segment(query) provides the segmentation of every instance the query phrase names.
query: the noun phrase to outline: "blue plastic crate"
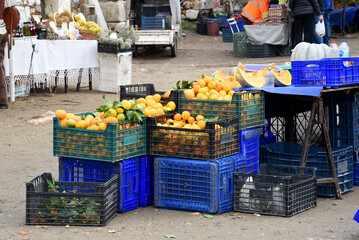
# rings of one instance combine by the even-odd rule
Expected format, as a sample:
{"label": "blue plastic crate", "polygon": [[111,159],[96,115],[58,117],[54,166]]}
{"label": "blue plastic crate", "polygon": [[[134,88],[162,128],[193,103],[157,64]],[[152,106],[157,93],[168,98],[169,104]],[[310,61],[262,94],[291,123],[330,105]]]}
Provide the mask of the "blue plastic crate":
{"label": "blue plastic crate", "polygon": [[141,16],[141,29],[146,30],[162,30],[166,28],[166,16],[161,16],[153,17]]}
{"label": "blue plastic crate", "polygon": [[240,153],[244,155],[246,159],[246,173],[258,173],[259,169],[259,139],[261,132],[261,128],[251,128],[253,129],[248,129],[240,131],[240,140],[239,138],[240,144]]}
{"label": "blue plastic crate", "polygon": [[155,157],[155,206],[167,209],[172,209],[210,213],[215,214],[231,211],[233,207],[233,172],[234,168],[233,157],[228,157],[212,161],[203,161],[164,157]]}
{"label": "blue plastic crate", "polygon": [[357,222],[359,223],[359,210],[358,210],[353,219]]}
{"label": "blue plastic crate", "polygon": [[119,212],[122,213],[132,210],[136,209],[138,207],[139,201],[139,158],[132,158],[119,162],[120,168],[120,189],[119,193],[120,197],[119,206]]}
{"label": "blue plastic crate", "polygon": [[237,155],[234,155],[228,158],[232,158],[234,162],[234,172],[243,173],[245,173],[246,167],[246,157],[244,155],[240,154],[235,154]]}
{"label": "blue plastic crate", "polygon": [[[359,81],[359,57],[354,58],[324,58],[320,60],[304,61],[291,61],[292,71],[292,85],[297,86],[317,86],[338,87],[340,86],[357,84]],[[346,66],[347,62],[349,66]]]}
{"label": "blue plastic crate", "polygon": [[[340,190],[342,194],[346,193],[352,190],[353,188],[353,173],[348,173],[337,177],[339,178],[338,179]],[[317,189],[317,194],[318,196],[327,197],[336,197],[334,184],[318,184]]]}
{"label": "blue plastic crate", "polygon": [[353,185],[355,186],[359,186],[359,162],[354,162],[353,165]]}
{"label": "blue plastic crate", "polygon": [[231,30],[229,29],[222,29],[222,36],[223,42],[233,42],[233,35]]}
{"label": "blue plastic crate", "polygon": [[139,200],[139,158],[134,158],[128,159],[115,163],[109,163],[97,161],[78,159],[63,157],[59,157],[59,181],[82,182],[105,182],[109,180],[112,175],[119,175],[119,188],[118,211],[121,213],[132,210],[137,208]]}
{"label": "blue plastic crate", "polygon": [[[244,31],[244,21],[241,19],[237,19],[239,20],[236,20],[238,27],[238,29],[236,25],[232,25],[232,28],[234,32],[237,32]],[[229,27],[229,23],[227,20],[226,23],[226,27],[227,29],[231,28]]]}
{"label": "blue plastic crate", "polygon": [[139,157],[139,167],[140,171],[139,180],[140,181],[139,188],[139,206],[144,207],[148,205],[153,205],[154,201],[154,158],[146,155],[147,156],[143,156]]}
{"label": "blue plastic crate", "polygon": [[276,136],[271,132],[271,128],[270,130],[271,125],[270,123],[271,119],[269,117],[268,121],[267,119],[265,119],[265,123],[262,127],[261,126],[262,130],[260,137],[260,146],[263,145],[274,143],[276,142]]}
{"label": "blue plastic crate", "polygon": [[217,21],[220,21],[220,26],[221,28],[225,28],[227,23],[227,16],[225,15],[221,15],[217,14],[215,17],[219,20]]}
{"label": "blue plastic crate", "polygon": [[[283,165],[299,166],[303,147],[290,142],[279,142],[273,144],[265,145],[260,147],[260,162],[263,163]],[[333,148],[333,158],[337,173],[340,187],[343,193],[347,192],[352,189],[353,183],[353,146],[343,146],[338,148]],[[318,178],[331,178],[331,172],[329,168],[329,164],[327,158],[326,149],[318,147],[310,147],[306,163],[306,167],[310,167],[317,168],[317,174]],[[331,188],[334,184],[328,185],[320,184],[318,187],[318,195],[325,196],[335,196],[334,188]]]}

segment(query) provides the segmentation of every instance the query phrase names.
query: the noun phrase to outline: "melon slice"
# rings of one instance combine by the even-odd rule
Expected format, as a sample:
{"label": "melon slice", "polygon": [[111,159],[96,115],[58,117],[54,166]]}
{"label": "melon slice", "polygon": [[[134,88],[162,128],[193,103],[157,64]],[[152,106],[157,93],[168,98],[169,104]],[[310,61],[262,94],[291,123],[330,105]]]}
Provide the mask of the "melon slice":
{"label": "melon slice", "polygon": [[227,76],[224,74],[223,73],[221,70],[218,70],[214,73],[213,73],[212,77],[220,81],[226,80],[225,79]]}
{"label": "melon slice", "polygon": [[292,76],[290,72],[288,70],[282,69],[278,72],[275,71],[275,64],[273,64],[272,73],[273,71],[274,77],[274,86],[277,87],[283,87],[290,86],[292,82]]}
{"label": "melon slice", "polygon": [[262,71],[263,69],[259,71],[254,71],[251,76],[245,71],[245,66],[244,68],[243,64],[239,63],[236,69],[237,71],[235,75],[236,79],[242,87],[255,87],[260,88],[264,86],[265,82],[265,80],[264,75],[266,71]]}

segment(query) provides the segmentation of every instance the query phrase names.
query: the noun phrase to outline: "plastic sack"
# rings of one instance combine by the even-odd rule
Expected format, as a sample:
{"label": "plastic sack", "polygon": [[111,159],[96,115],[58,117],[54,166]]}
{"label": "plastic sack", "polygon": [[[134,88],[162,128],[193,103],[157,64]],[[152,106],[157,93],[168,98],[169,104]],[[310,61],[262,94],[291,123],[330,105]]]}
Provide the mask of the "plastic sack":
{"label": "plastic sack", "polygon": [[323,37],[325,34],[325,28],[324,21],[318,21],[318,22],[315,26],[315,30],[316,34],[320,37]]}

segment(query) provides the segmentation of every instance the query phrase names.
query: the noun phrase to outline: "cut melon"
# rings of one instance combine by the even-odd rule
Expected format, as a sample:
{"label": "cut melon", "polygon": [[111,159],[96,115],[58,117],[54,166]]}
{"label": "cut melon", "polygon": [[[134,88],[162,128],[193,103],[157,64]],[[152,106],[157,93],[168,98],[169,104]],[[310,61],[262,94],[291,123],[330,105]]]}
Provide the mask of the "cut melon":
{"label": "cut melon", "polygon": [[224,79],[228,76],[224,74],[223,73],[221,70],[218,70],[214,73],[213,73],[212,77],[220,81],[226,80]]}
{"label": "cut melon", "polygon": [[263,70],[263,69],[259,71],[254,71],[251,76],[245,71],[245,66],[244,68],[243,64],[239,63],[236,69],[237,71],[235,75],[236,79],[242,87],[255,87],[260,88],[264,86],[265,82],[264,74],[267,72]]}
{"label": "cut melon", "polygon": [[292,82],[292,76],[290,72],[288,70],[282,69],[278,72],[275,71],[275,64],[273,64],[272,73],[273,71],[274,79],[274,86],[277,87],[283,87],[290,86]]}

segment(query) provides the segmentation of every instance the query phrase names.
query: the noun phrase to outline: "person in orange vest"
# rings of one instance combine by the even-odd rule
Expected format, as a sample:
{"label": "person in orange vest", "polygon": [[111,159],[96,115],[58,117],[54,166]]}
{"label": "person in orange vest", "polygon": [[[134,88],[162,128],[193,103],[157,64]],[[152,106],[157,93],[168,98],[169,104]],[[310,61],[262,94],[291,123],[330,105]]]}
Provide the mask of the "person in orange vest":
{"label": "person in orange vest", "polygon": [[249,0],[245,7],[243,9],[241,14],[243,18],[244,24],[245,25],[251,25],[256,23],[254,22],[262,21],[262,14],[266,13],[268,12],[269,4],[269,0]]}

